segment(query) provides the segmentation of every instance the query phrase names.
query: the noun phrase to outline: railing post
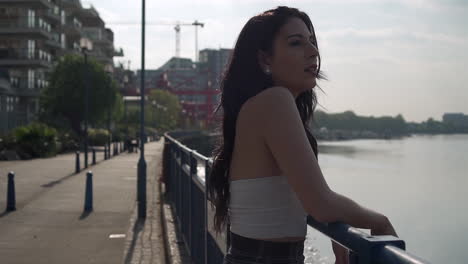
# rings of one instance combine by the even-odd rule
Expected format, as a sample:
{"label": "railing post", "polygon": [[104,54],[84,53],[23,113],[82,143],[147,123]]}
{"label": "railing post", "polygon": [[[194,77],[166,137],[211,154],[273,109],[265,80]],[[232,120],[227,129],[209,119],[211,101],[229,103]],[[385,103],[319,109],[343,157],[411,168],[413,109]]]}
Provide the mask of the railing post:
{"label": "railing post", "polygon": [[[182,179],[181,177],[182,195],[182,204],[181,211],[183,227],[182,230],[184,231],[182,232],[185,237],[187,237],[187,218],[188,208],[186,208],[187,203],[188,199],[187,194],[188,196],[187,183],[187,178],[189,178],[189,175],[186,176],[183,168],[185,164],[190,164],[187,160],[187,156],[184,150],[184,149],[181,148],[181,171]],[[188,253],[190,254],[190,249]],[[188,243],[191,241],[187,241]]]}
{"label": "railing post", "polygon": [[178,164],[178,170],[177,168],[178,174],[178,181],[177,185],[178,189],[178,196],[177,211],[177,215],[180,221],[179,222],[179,227],[182,232],[182,211],[181,213],[183,202],[182,188],[183,176],[183,168],[182,170],[183,164],[183,152],[180,146],[179,145],[177,146],[178,150],[178,158],[180,162],[180,164]]}
{"label": "railing post", "polygon": [[174,178],[176,179],[175,186],[175,201],[176,215],[179,221],[178,222],[178,226],[180,229],[180,211],[181,191],[181,183],[180,179],[181,175],[181,166],[183,166],[179,163],[181,162],[180,156],[180,152],[181,152],[180,148],[177,144],[175,147],[175,154],[176,158],[175,163],[176,161],[175,168],[176,166],[175,173],[176,177]]}
{"label": "railing post", "polygon": [[188,194],[189,200],[189,215],[188,213],[189,219],[189,228],[188,232],[189,234],[190,252],[191,250],[190,254],[193,258],[194,247],[193,238],[193,231],[194,227],[193,222],[193,208],[194,204],[193,193],[193,176],[197,177],[197,161],[193,153],[191,150],[189,158],[190,159],[189,163],[190,167],[189,184],[189,196]]}
{"label": "railing post", "polygon": [[92,164],[95,165],[96,163],[96,151],[94,147],[92,149]]}
{"label": "railing post", "polygon": [[208,256],[209,252],[208,247],[208,209],[209,203],[208,198],[208,194],[207,190],[209,189],[209,176],[211,172],[211,170],[209,166],[209,161],[207,158],[205,161],[205,193],[204,191],[205,197],[204,218],[204,256],[205,254],[204,264],[208,264]]}

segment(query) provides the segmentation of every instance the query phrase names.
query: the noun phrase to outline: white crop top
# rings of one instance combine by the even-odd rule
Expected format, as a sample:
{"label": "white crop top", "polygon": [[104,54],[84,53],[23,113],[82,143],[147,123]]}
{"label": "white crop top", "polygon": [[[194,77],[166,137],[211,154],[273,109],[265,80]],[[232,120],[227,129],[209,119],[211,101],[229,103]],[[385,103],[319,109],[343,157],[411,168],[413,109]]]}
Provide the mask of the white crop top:
{"label": "white crop top", "polygon": [[296,195],[292,189],[285,176],[273,176],[260,178],[236,180],[230,182],[230,204],[228,210],[230,218],[230,228],[231,232],[245,237],[256,238],[306,237],[307,228],[306,217],[307,215]]}

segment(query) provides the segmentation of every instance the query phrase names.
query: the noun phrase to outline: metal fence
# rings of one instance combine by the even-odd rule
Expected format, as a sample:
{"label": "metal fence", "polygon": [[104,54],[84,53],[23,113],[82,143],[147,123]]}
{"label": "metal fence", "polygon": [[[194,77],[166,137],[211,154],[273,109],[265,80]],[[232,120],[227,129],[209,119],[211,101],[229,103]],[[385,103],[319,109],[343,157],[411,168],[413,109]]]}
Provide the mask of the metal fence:
{"label": "metal fence", "polygon": [[[165,145],[163,155],[164,180],[166,188],[166,200],[170,203],[175,214],[177,228],[181,234],[186,249],[193,264],[221,264],[229,245],[228,231],[217,236],[213,228],[213,221],[214,211],[212,210],[205,191],[205,175],[209,175],[212,164],[212,160],[183,145],[169,134],[165,134]],[[418,263],[423,264],[428,262],[405,251],[405,242],[393,236],[372,236],[348,225],[341,223],[321,223],[308,216],[308,225],[344,246],[350,250],[350,263],[359,264],[381,263],[386,264],[407,264]]]}

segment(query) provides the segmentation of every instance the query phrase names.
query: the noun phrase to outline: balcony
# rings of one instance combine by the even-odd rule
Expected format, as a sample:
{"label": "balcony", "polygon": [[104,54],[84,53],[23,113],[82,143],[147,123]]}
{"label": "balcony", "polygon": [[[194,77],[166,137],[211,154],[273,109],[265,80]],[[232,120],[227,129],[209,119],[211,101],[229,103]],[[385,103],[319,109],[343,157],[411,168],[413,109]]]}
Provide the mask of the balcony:
{"label": "balcony", "polygon": [[54,33],[51,35],[51,39],[45,41],[45,44],[49,46],[50,47],[57,49],[63,49],[62,43],[61,43],[59,35],[60,34]]}
{"label": "balcony", "polygon": [[78,10],[82,8],[82,6],[79,0],[62,0],[61,3],[64,8],[71,9],[78,9]]}
{"label": "balcony", "polygon": [[81,37],[83,33],[82,28],[82,24],[75,18],[71,19],[67,19],[67,22],[63,27],[64,32],[67,34],[67,37],[72,37],[79,38]]}
{"label": "balcony", "polygon": [[40,92],[40,88],[41,89],[45,87],[45,82],[40,80],[36,78],[30,83],[29,83],[27,78],[17,78],[13,80],[12,79],[11,86],[14,90],[16,95],[18,96],[31,97],[35,97],[39,96]]}
{"label": "balcony", "polygon": [[49,20],[50,20],[51,23],[60,23],[61,21],[60,12],[60,8],[59,10],[58,6],[54,6],[54,7],[44,12],[43,13],[43,17]]}
{"label": "balcony", "polygon": [[106,29],[98,27],[84,27],[83,30],[84,35],[85,35],[90,39],[92,40],[93,44],[103,46],[113,46],[113,34],[108,32]]}
{"label": "balcony", "polygon": [[52,66],[51,59],[51,55],[47,54],[38,50],[30,51],[26,49],[15,49],[11,48],[9,49],[0,49],[0,67],[25,67],[34,68],[41,67],[48,68]]}
{"label": "balcony", "polygon": [[123,49],[121,48],[118,50],[114,50],[113,56],[116,57],[123,57],[124,55]]}
{"label": "balcony", "polygon": [[53,6],[51,2],[47,0],[0,0],[0,5],[4,4],[13,5],[24,5],[31,8],[53,8]]}
{"label": "balcony", "polygon": [[90,54],[95,58],[95,60],[103,64],[113,64],[113,60],[112,56],[110,56],[102,52],[94,52]]}
{"label": "balcony", "polygon": [[33,23],[35,24],[30,23],[25,19],[17,21],[13,21],[10,19],[0,19],[0,35],[9,35],[11,36],[26,35],[29,37],[43,38],[47,39],[51,37],[51,34],[48,29],[43,26],[42,27],[37,23]]}

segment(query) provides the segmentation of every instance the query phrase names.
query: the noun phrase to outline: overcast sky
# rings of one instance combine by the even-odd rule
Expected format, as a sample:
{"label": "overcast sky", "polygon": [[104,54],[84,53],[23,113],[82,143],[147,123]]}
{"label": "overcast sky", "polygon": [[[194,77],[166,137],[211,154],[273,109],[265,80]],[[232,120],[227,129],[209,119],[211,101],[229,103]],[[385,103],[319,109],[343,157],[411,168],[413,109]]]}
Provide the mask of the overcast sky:
{"label": "overcast sky", "polygon": [[[205,27],[199,30],[199,48],[232,48],[242,27],[250,17],[279,5],[286,5],[299,8],[310,16],[315,27],[322,59],[322,69],[330,80],[318,82],[325,92],[318,92],[320,109],[331,112],[353,111],[360,115],[372,115],[377,116],[402,114],[407,121],[423,121],[430,117],[440,121],[444,112],[468,112],[468,0],[298,0],[294,1],[238,0],[175,0],[167,1],[146,0],[146,23],[173,22],[178,21],[191,23],[195,20],[205,23]],[[130,68],[136,69],[141,67],[141,0],[89,0],[83,2],[84,6],[93,5],[110,28],[115,32],[115,48],[123,48],[125,57],[115,58],[115,62],[131,61]],[[146,69],[156,69],[175,54],[175,32],[172,25],[147,25],[146,36]],[[195,33],[193,25],[181,29],[181,56],[194,59],[195,54]]]}

